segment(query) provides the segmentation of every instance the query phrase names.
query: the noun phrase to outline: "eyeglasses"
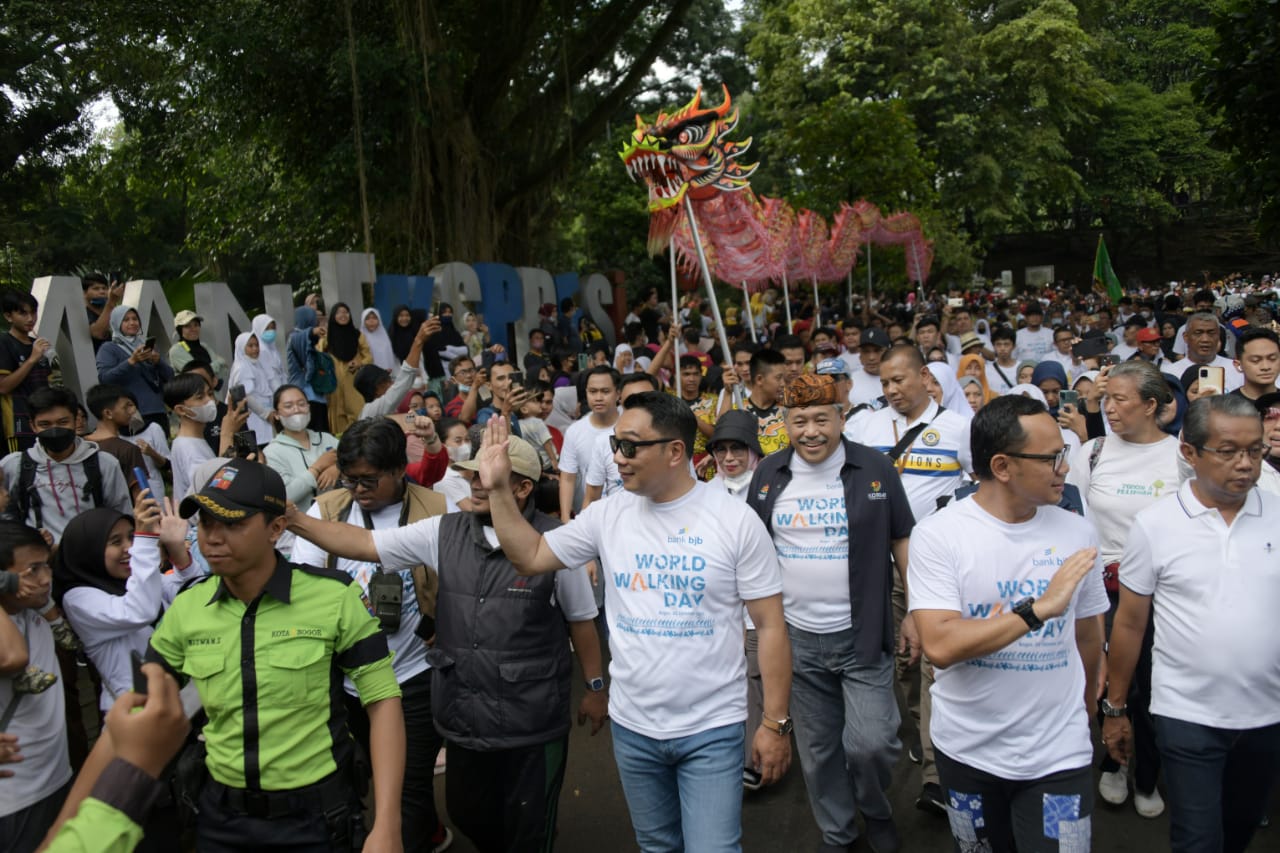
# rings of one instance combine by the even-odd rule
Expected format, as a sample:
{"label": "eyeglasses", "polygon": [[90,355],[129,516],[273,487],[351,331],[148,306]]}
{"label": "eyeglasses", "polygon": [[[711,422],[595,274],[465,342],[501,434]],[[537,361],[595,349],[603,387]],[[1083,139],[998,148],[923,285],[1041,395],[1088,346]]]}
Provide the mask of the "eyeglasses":
{"label": "eyeglasses", "polygon": [[385,473],[381,473],[377,475],[369,477],[340,477],[337,481],[337,486],[354,492],[360,489],[371,491],[377,488]]}
{"label": "eyeglasses", "polygon": [[712,455],[718,458],[726,456],[730,454],[739,455],[745,455],[748,451],[748,447],[743,444],[734,442],[717,444],[712,450]]}
{"label": "eyeglasses", "polygon": [[1040,454],[1018,453],[1009,452],[1002,454],[1013,458],[1033,460],[1048,461],[1053,463],[1052,469],[1055,474],[1060,473],[1066,465],[1070,452],[1070,447],[1064,446],[1061,450],[1054,454]]}
{"label": "eyeglasses", "polygon": [[1205,446],[1196,446],[1199,451],[1215,454],[1224,462],[1232,462],[1246,454],[1250,460],[1255,461],[1261,460],[1267,450],[1266,445],[1253,445],[1245,448],[1217,448]]}
{"label": "eyeglasses", "polygon": [[290,403],[284,403],[279,406],[279,411],[284,412],[296,412],[309,411],[309,402],[304,400],[305,401]]}
{"label": "eyeglasses", "polygon": [[680,439],[668,438],[642,440],[620,439],[615,436],[610,436],[609,441],[612,452],[621,454],[625,459],[635,459],[639,448],[668,443]]}

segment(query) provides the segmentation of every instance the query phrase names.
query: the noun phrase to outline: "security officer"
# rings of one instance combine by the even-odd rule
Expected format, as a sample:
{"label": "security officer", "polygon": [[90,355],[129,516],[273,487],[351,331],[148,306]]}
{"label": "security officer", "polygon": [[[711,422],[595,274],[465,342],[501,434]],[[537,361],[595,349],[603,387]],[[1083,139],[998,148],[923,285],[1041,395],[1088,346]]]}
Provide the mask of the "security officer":
{"label": "security officer", "polygon": [[359,802],[351,774],[352,742],[342,704],[341,674],[351,677],[370,718],[376,820],[362,849],[400,853],[400,789],[404,772],[405,737],[400,697],[385,636],[346,573],[289,563],[273,547],[285,528],[286,491],[278,472],[258,463],[236,458],[218,469],[200,492],[181,501],[180,513],[185,519],[197,514],[199,546],[213,573],[180,593],[152,636],[146,658],[195,681],[209,720],[204,729],[209,779],[198,799],[197,846],[200,851],[280,850],[299,851],[348,851],[359,842]]}

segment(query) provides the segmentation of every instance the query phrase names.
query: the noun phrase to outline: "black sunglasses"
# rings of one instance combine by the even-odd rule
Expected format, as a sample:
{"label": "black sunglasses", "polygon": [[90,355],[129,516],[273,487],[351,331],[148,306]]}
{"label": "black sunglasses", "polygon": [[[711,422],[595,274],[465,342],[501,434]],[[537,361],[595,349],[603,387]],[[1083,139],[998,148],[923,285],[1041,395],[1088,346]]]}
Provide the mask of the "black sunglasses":
{"label": "black sunglasses", "polygon": [[625,459],[634,459],[639,449],[643,447],[667,443],[678,440],[673,438],[666,438],[643,440],[620,439],[615,436],[609,436],[610,449],[615,453],[620,453]]}

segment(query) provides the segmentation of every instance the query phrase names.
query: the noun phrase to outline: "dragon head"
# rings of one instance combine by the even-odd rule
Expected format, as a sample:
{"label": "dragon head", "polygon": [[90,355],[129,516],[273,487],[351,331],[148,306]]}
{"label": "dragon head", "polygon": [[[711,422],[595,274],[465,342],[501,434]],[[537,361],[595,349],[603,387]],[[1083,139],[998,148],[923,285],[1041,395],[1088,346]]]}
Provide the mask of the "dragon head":
{"label": "dragon head", "polygon": [[727,87],[723,87],[724,99],[719,107],[705,108],[701,105],[701,87],[689,103],[671,114],[660,113],[653,123],[647,125],[638,114],[635,129],[619,155],[632,178],[644,180],[649,190],[648,205],[651,215],[678,206],[687,193],[694,199],[707,198],[718,192],[746,189],[757,164],[745,166],[735,161],[750,147],[751,138],[737,143],[726,138],[735,128],[739,112],[733,107]]}

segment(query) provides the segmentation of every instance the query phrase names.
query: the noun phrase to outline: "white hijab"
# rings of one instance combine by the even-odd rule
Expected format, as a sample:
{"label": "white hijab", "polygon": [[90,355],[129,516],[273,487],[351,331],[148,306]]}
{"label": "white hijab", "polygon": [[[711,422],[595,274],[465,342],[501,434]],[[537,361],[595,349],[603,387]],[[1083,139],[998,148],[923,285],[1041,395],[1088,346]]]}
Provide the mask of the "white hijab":
{"label": "white hijab", "polygon": [[949,411],[954,412],[968,420],[972,418],[973,411],[964,394],[950,365],[945,362],[931,362],[927,366],[944,392],[941,405]]}
{"label": "white hijab", "polygon": [[[399,361],[395,357],[390,339],[378,311],[372,307],[364,310],[360,317],[360,330],[366,340],[374,364],[389,371],[394,371],[399,365]],[[377,317],[379,324],[377,329],[371,332],[364,325],[367,317],[371,314]]]}
{"label": "white hijab", "polygon": [[556,388],[553,394],[553,409],[546,419],[546,424],[562,431],[566,430],[575,420],[578,402],[577,388],[572,385]]}
{"label": "white hijab", "polygon": [[269,325],[276,322],[274,318],[264,313],[254,317],[251,323],[253,333],[258,339],[260,350],[260,354],[257,360],[270,380],[279,380],[268,386],[272,388],[285,383],[287,379],[282,361],[276,343],[281,340],[279,323],[276,323],[276,340],[269,344],[263,339],[263,334]]}
{"label": "white hijab", "polygon": [[247,355],[246,348],[250,339],[257,337],[253,332],[246,332],[237,336],[234,346],[234,356],[228,382],[228,388],[240,384],[245,385],[247,391],[255,396],[259,401],[266,400],[268,409],[274,388],[270,374],[260,355],[268,349],[259,339],[260,356],[256,359]]}
{"label": "white hijab", "polygon": [[[612,367],[624,374],[630,374],[636,371],[636,361],[633,350],[629,344],[621,343],[616,346],[614,354]],[[632,363],[625,368],[619,367],[619,359],[623,353],[632,354]]]}

